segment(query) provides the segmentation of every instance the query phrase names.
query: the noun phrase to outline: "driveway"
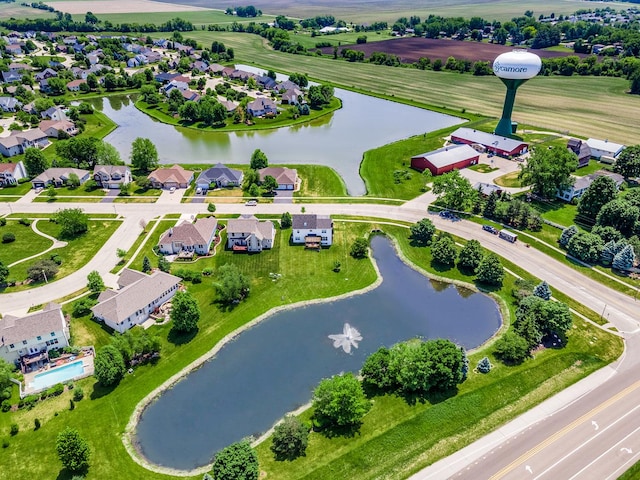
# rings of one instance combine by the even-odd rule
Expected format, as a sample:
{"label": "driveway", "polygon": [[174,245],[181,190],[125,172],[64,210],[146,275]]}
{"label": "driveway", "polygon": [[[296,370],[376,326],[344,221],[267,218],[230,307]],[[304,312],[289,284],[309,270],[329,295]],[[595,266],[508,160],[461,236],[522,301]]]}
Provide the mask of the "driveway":
{"label": "driveway", "polygon": [[276,195],[274,197],[274,203],[281,204],[292,204],[293,202],[293,190],[278,190],[280,191],[276,191]]}
{"label": "driveway", "polygon": [[[507,174],[518,171],[522,162],[515,160],[511,160],[496,156],[489,157],[487,154],[481,154],[479,160],[479,165],[486,165],[492,168],[496,168],[499,169],[488,173],[482,173],[469,168],[465,168],[460,170],[461,175],[468,179],[474,185],[479,182],[483,183],[494,184],[494,179]],[[515,193],[526,190],[528,188],[514,188],[500,187],[504,190],[511,193]]]}
{"label": "driveway", "polygon": [[177,189],[173,192],[169,190],[163,190],[159,198],[156,203],[161,204],[172,204],[179,205],[186,190],[181,188]]}
{"label": "driveway", "polygon": [[105,197],[101,199],[100,203],[113,203],[116,197],[119,195],[120,191],[119,189],[108,189],[108,190]]}

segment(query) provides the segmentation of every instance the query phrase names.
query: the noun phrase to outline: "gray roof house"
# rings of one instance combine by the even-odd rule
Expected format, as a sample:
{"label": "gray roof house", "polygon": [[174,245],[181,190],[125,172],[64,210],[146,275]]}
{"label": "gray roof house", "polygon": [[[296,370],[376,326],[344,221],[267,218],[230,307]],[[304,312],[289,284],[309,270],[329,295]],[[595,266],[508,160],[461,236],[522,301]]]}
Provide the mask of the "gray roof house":
{"label": "gray roof house", "polygon": [[0,108],[5,112],[16,112],[23,105],[20,101],[13,97],[6,96],[2,96],[0,99]]}
{"label": "gray roof house", "polygon": [[275,237],[275,229],[272,221],[259,221],[255,216],[241,216],[240,218],[227,220],[227,247],[235,251],[261,252],[264,249],[268,249],[272,248]]}
{"label": "gray roof house", "polygon": [[190,257],[194,252],[200,255],[208,255],[217,232],[217,219],[212,217],[198,219],[194,224],[188,221],[183,221],[180,225],[171,228],[163,234],[158,243],[159,251],[164,254],[173,255],[183,253]]}
{"label": "gray roof house", "polygon": [[269,98],[259,98],[247,104],[247,111],[251,116],[256,117],[270,115],[277,115],[277,107],[274,101]]}
{"label": "gray roof house", "polygon": [[122,165],[95,165],[93,173],[93,177],[94,179],[100,187],[111,189],[120,188],[121,184],[131,183],[132,177],[129,167]]}
{"label": "gray roof house", "polygon": [[30,129],[32,130],[20,131],[12,131],[9,136],[0,138],[0,153],[8,157],[10,157],[24,153],[26,149],[31,147],[40,148],[44,148],[50,144],[46,134],[41,129]]}
{"label": "gray roof house", "polygon": [[117,290],[107,290],[101,293],[98,299],[99,303],[91,309],[95,318],[102,321],[107,325],[120,333],[123,333],[134,326],[144,322],[165,303],[170,300],[177,291],[181,282],[180,278],[161,271],[157,271],[150,275],[138,272],[133,273],[125,268],[118,283],[121,288]]}
{"label": "gray roof house", "polygon": [[25,366],[36,362],[47,359],[46,353],[53,348],[65,347],[69,345],[69,328],[59,304],[50,303],[45,306],[43,310],[31,313],[21,318],[6,314],[0,322],[0,357],[10,363],[21,361]]}
{"label": "gray roof house", "polygon": [[31,181],[33,188],[44,188],[50,185],[57,187],[64,185],[69,179],[72,174],[77,175],[82,185],[84,183],[90,178],[91,174],[88,170],[73,168],[63,168],[59,167],[57,168],[50,168],[46,170]]}
{"label": "gray roof house", "polygon": [[200,173],[196,181],[196,187],[207,191],[210,188],[217,188],[233,186],[240,186],[243,178],[243,172],[239,170],[228,168],[223,163],[219,163],[214,166]]}
{"label": "gray roof house", "polygon": [[318,248],[322,246],[331,246],[333,234],[333,223],[330,217],[326,216],[311,214],[294,214],[292,217],[292,234],[291,241],[295,244],[304,244],[308,248]]}
{"label": "gray roof house", "polygon": [[575,180],[573,186],[561,192],[559,191],[556,196],[559,198],[568,202],[576,198],[581,197],[586,190],[597,177],[604,176],[608,176],[614,180],[618,189],[624,181],[624,176],[611,172],[603,170],[600,170],[589,175],[578,177],[574,177]]}

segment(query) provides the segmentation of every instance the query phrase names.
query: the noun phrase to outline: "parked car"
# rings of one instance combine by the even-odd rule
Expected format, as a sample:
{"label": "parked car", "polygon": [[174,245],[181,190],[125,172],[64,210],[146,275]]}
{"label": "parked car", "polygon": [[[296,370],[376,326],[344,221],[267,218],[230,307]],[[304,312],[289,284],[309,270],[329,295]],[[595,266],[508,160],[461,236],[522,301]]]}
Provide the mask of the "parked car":
{"label": "parked car", "polygon": [[201,194],[202,192],[202,188],[198,187],[196,190],[196,195]]}
{"label": "parked car", "polygon": [[247,206],[257,206],[257,200],[253,199],[252,200],[248,200],[245,204]]}
{"label": "parked car", "polygon": [[494,227],[490,225],[484,225],[482,226],[483,230],[484,230],[493,234],[496,235],[498,234],[498,230]]}
{"label": "parked car", "polygon": [[451,213],[448,211],[441,211],[439,214],[440,217],[446,218],[450,218]]}
{"label": "parked car", "polygon": [[169,191],[172,195],[176,190],[176,187],[171,187]]}

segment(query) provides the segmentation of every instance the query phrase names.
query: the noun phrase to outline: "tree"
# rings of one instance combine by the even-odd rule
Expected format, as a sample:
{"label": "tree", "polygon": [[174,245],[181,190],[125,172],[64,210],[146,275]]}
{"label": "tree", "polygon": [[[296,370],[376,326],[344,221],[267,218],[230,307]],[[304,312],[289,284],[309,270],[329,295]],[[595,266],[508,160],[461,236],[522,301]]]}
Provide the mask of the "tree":
{"label": "tree", "polygon": [[47,259],[43,259],[36,262],[30,266],[27,270],[27,277],[34,281],[48,281],[54,278],[57,273],[59,269],[57,264],[51,260]]}
{"label": "tree", "polygon": [[149,139],[138,137],[132,142],[131,160],[132,166],[136,169],[143,172],[148,172],[158,167],[158,155],[156,147]]}
{"label": "tree", "polygon": [[596,263],[600,258],[604,245],[602,239],[598,236],[594,234],[583,232],[579,232],[571,238],[567,246],[567,253],[584,262],[591,263]]}
{"label": "tree", "polygon": [[564,229],[559,239],[559,244],[564,247],[566,247],[571,239],[578,231],[577,227],[575,225],[571,225],[571,226]]}
{"label": "tree", "polygon": [[544,147],[537,147],[530,156],[525,165],[520,166],[521,170],[518,177],[524,184],[531,185],[534,192],[543,197],[548,198],[554,198],[558,191],[562,191],[573,185],[573,180],[570,174],[575,171],[578,165],[577,155],[563,146],[554,146],[550,148]]}
{"label": "tree", "polygon": [[9,271],[7,267],[0,260],[0,285],[4,284],[4,283],[8,277],[9,273]]}
{"label": "tree", "polygon": [[30,177],[34,177],[40,174],[46,170],[50,166],[44,154],[40,149],[34,147],[30,147],[25,150],[24,164],[28,174]]}
{"label": "tree", "polygon": [[[145,273],[151,272],[152,266],[149,258],[145,255],[143,258],[142,267],[142,271]],[[126,251],[125,254],[126,256]]]}
{"label": "tree", "polygon": [[622,233],[625,236],[631,236],[634,230],[636,222],[640,216],[640,208],[631,204],[622,198],[618,198],[609,202],[602,207],[596,219],[596,225],[603,226],[611,226]]}
{"label": "tree", "polygon": [[247,440],[243,440],[224,448],[215,455],[212,471],[214,480],[257,480],[259,477],[259,467],[258,458],[256,453]]}
{"label": "tree", "polygon": [[101,165],[122,165],[123,162],[118,151],[112,144],[102,141],[96,145],[95,160],[96,164]]}
{"label": "tree", "polygon": [[366,397],[359,381],[352,373],[348,372],[331,378],[322,380],[314,391],[312,406],[314,410],[314,417],[323,426],[352,427],[359,425],[371,406],[369,401]]}
{"label": "tree", "polygon": [[598,214],[603,206],[617,197],[618,191],[615,181],[609,176],[604,175],[596,178],[586,190],[580,198],[577,208],[578,213],[587,217],[595,221]]}
{"label": "tree", "polygon": [[550,300],[551,296],[551,291],[549,286],[546,281],[543,281],[535,287],[532,294],[544,300]]}
{"label": "tree", "polygon": [[455,243],[450,235],[444,234],[437,240],[436,240],[431,249],[432,258],[435,262],[445,266],[451,266],[455,264],[457,256],[457,250],[455,246]]}
{"label": "tree", "polygon": [[189,332],[197,329],[197,325],[200,318],[200,308],[195,298],[187,291],[177,291],[172,300],[172,309],[170,314],[174,329],[179,332]]}
{"label": "tree", "polygon": [[[112,73],[108,73],[104,76],[103,80],[103,84],[105,88],[109,91],[116,89],[118,84],[116,76]],[[49,81],[49,85],[51,81],[51,79],[50,78]]]}
{"label": "tree", "polygon": [[296,417],[291,415],[287,415],[282,422],[277,425],[274,430],[271,448],[276,460],[292,460],[301,456],[305,456],[306,450],[308,443],[308,428]]}
{"label": "tree", "polygon": [[291,228],[292,224],[292,218],[290,213],[288,212],[284,212],[281,217],[280,224],[282,229],[286,229]]}
{"label": "tree", "polygon": [[612,266],[617,270],[622,271],[627,271],[634,267],[633,266],[635,261],[635,256],[633,248],[631,245],[627,245],[614,257]]}
{"label": "tree", "polygon": [[[626,147],[618,156],[614,166],[614,172],[621,174],[626,178],[640,177],[640,145]],[[636,75],[640,80],[640,74]]]}
{"label": "tree", "polygon": [[481,373],[489,373],[492,367],[492,365],[488,357],[483,357],[478,363],[476,367],[477,371]]}
{"label": "tree", "polygon": [[475,240],[469,240],[461,250],[458,257],[458,267],[464,269],[475,272],[483,258],[483,250],[479,241]]}
{"label": "tree", "polygon": [[387,347],[382,347],[366,358],[361,370],[361,374],[363,378],[363,382],[380,390],[385,391],[392,389],[395,385],[394,379],[392,377],[389,367],[391,355],[390,351]]}
{"label": "tree", "polygon": [[498,286],[501,285],[504,278],[504,269],[498,257],[495,254],[491,253],[486,255],[480,263],[477,269],[477,280],[481,283]]}
{"label": "tree", "polygon": [[98,155],[102,141],[94,137],[72,137],[74,138],[57,143],[55,147],[57,154],[66,159],[75,163],[78,168],[93,168],[98,162]]}
{"label": "tree", "polygon": [[100,293],[105,287],[103,280],[98,271],[94,270],[88,274],[88,284],[87,286],[92,293]]}
{"label": "tree", "polygon": [[60,236],[64,238],[72,238],[84,233],[88,230],[88,215],[85,214],[81,208],[69,208],[67,209],[58,210],[53,217],[54,222],[58,224],[61,228],[60,232]]}
{"label": "tree", "polygon": [[368,241],[362,237],[358,237],[353,243],[350,250],[350,255],[354,258],[359,259],[368,257]]}
{"label": "tree", "polygon": [[98,77],[93,73],[92,73],[88,75],[86,79],[86,83],[91,90],[97,89],[99,85]]}
{"label": "tree", "polygon": [[433,193],[438,195],[438,200],[446,207],[454,210],[463,211],[472,206],[478,193],[472,186],[469,180],[460,174],[459,170],[452,171],[435,177],[432,183]]}
{"label": "tree", "polygon": [[530,351],[526,340],[522,337],[512,332],[506,332],[495,344],[495,353],[498,358],[509,364],[520,364],[530,356]]}
{"label": "tree", "polygon": [[47,188],[45,192],[46,196],[48,197],[49,201],[53,201],[57,196],[58,194],[56,189],[54,185],[50,184]]}
{"label": "tree", "polygon": [[431,240],[435,232],[435,227],[430,219],[424,218],[419,221],[410,227],[411,234],[411,238],[417,242],[423,245],[427,245],[431,243]]}
{"label": "tree", "polygon": [[158,269],[163,272],[168,273],[170,272],[171,266],[170,262],[163,256],[162,255],[158,257]]}
{"label": "tree", "polygon": [[253,153],[251,157],[250,164],[250,169],[257,170],[262,169],[268,167],[268,160],[266,156],[260,149],[256,149]]}
{"label": "tree", "polygon": [[563,336],[571,327],[572,323],[572,315],[568,305],[562,302],[544,302],[542,305],[542,315],[538,320],[541,330],[548,333],[554,332]]}
{"label": "tree", "polygon": [[73,473],[82,472],[86,471],[89,467],[90,451],[89,445],[85,439],[81,437],[78,431],[69,427],[67,427],[57,435],[56,442],[56,448],[58,456],[64,467]]}
{"label": "tree", "polygon": [[218,269],[217,276],[218,281],[215,284],[217,291],[218,301],[224,304],[236,303],[242,300],[248,296],[250,284],[249,280],[238,268],[235,264],[224,264]]}
{"label": "tree", "polygon": [[624,238],[621,232],[611,226],[606,226],[596,225],[591,229],[591,233],[599,236],[602,238],[603,242],[607,243],[611,241],[616,242],[620,241]]}
{"label": "tree", "polygon": [[117,384],[124,376],[126,369],[122,354],[113,344],[107,344],[99,349],[94,360],[94,373],[97,379],[102,385],[107,386]]}
{"label": "tree", "polygon": [[77,174],[73,173],[71,173],[68,178],[67,183],[66,181],[67,186],[73,189],[79,187],[80,185],[80,180]]}
{"label": "tree", "polygon": [[488,218],[494,218],[495,214],[496,208],[499,198],[498,194],[493,190],[488,197],[483,211],[483,215]]}
{"label": "tree", "polygon": [[189,122],[193,122],[197,121],[200,117],[200,111],[198,103],[192,101],[188,101],[179,107],[178,112],[180,117],[184,120]]}
{"label": "tree", "polygon": [[619,241],[611,240],[605,244],[602,250],[600,258],[601,263],[605,265],[611,265],[615,257],[627,244],[625,241]]}

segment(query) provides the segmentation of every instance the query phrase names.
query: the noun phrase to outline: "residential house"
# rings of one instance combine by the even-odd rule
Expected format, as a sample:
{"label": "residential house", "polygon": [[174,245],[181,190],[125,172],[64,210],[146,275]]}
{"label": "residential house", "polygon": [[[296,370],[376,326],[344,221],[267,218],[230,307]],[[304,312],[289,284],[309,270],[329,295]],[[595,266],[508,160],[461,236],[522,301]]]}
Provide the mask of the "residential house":
{"label": "residential house", "polygon": [[44,120],[39,123],[39,128],[51,138],[60,138],[60,132],[64,132],[63,137],[65,133],[68,136],[72,136],[77,135],[78,131],[73,122],[66,120]]}
{"label": "residential house", "polygon": [[20,101],[13,97],[6,96],[2,96],[0,99],[0,108],[5,112],[15,112],[21,108],[23,104]]}
{"label": "residential house", "polygon": [[15,62],[16,63],[10,63],[9,66],[9,71],[12,72],[24,72],[34,70],[32,69],[34,68],[29,65],[23,63],[19,63]]}
{"label": "residential house", "polygon": [[41,93],[50,93],[51,91],[51,89],[49,85],[49,79],[43,79],[39,81],[39,89]]}
{"label": "residential house", "polygon": [[132,183],[132,176],[129,167],[122,165],[96,165],[94,168],[93,177],[97,184],[102,188],[113,189],[120,188],[121,183],[122,184]]}
{"label": "residential house", "polygon": [[176,88],[181,91],[186,91],[189,87],[188,82],[182,81],[175,79],[165,85],[160,88],[160,93],[162,93],[166,96],[169,97],[172,89]]}
{"label": "residential house", "polygon": [[467,144],[471,145],[476,144],[484,146],[487,152],[493,153],[505,157],[517,156],[528,152],[528,144],[525,142],[465,127],[461,127],[451,134],[451,142],[459,144]]}
{"label": "residential house", "polygon": [[188,90],[182,90],[181,93],[185,101],[190,101],[199,102],[201,98],[200,94],[196,92],[186,89]]}
{"label": "residential house", "polygon": [[75,45],[77,42],[77,38],[75,35],[71,35],[64,38],[63,39],[63,43],[70,46]]}
{"label": "residential house", "polygon": [[0,163],[0,186],[15,185],[23,178],[27,178],[27,174],[26,170],[22,161],[15,163]]}
{"label": "residential house", "polygon": [[68,324],[64,316],[60,305],[53,303],[49,303],[40,311],[34,312],[21,317],[6,314],[0,322],[0,356],[10,364],[19,363],[25,366],[48,360],[47,352],[51,349],[69,346],[70,333]]}
{"label": "residential house", "polygon": [[158,243],[159,252],[163,254],[172,255],[178,255],[182,254],[193,255],[193,253],[200,255],[208,255],[217,232],[217,220],[215,217],[199,218],[194,224],[188,221],[183,221],[180,225],[171,228],[163,234]]}
{"label": "residential house", "polygon": [[76,79],[86,80],[86,79],[91,72],[89,70],[79,67],[72,67],[71,71]]}
{"label": "residential house", "polygon": [[231,187],[235,186],[236,187],[241,185],[243,177],[243,172],[239,170],[229,168],[221,163],[219,163],[214,166],[200,173],[200,174],[196,180],[196,187],[205,191],[211,188]]}
{"label": "residential house", "polygon": [[9,44],[4,47],[7,54],[10,55],[19,55],[23,53],[21,46],[18,44]]}
{"label": "residential house", "polygon": [[295,244],[304,244],[308,248],[319,248],[322,246],[331,246],[333,235],[333,223],[330,217],[326,216],[311,214],[294,214],[292,217],[292,234],[291,241]]}
{"label": "residential house", "polygon": [[576,154],[578,158],[578,168],[580,168],[588,165],[590,161],[592,154],[591,149],[588,144],[584,141],[578,139],[572,138],[568,140],[567,147],[568,150]]}
{"label": "residential house", "polygon": [[39,82],[43,80],[58,76],[57,72],[51,68],[46,68],[46,69],[40,72],[36,73],[34,77],[35,81]]}
{"label": "residential house", "polygon": [[9,136],[0,138],[0,153],[8,157],[23,154],[27,148],[33,147],[38,148],[44,148],[50,144],[46,134],[39,129],[30,129],[32,130],[20,131],[12,131]]}
{"label": "residential house", "polygon": [[150,275],[128,269],[124,269],[118,281],[119,289],[115,290],[110,289],[102,292],[98,298],[98,304],[91,309],[95,318],[101,321],[119,333],[123,333],[134,326],[144,322],[163,305],[173,297],[178,290],[181,280],[180,278],[161,271],[157,271]]}
{"label": "residential house", "polygon": [[289,80],[285,80],[287,81],[282,82],[277,85],[277,89],[280,93],[280,91],[285,91],[293,89],[298,89],[301,87],[297,84]]}
{"label": "residential house", "polygon": [[294,89],[290,89],[283,93],[281,97],[281,101],[283,104],[296,105],[302,103],[303,99],[303,92],[295,87]]}
{"label": "residential house", "polygon": [[495,193],[499,195],[502,194],[503,190],[501,187],[492,183],[476,182],[473,186],[474,190],[478,191],[483,197],[488,197],[491,193]]}
{"label": "residential house", "polygon": [[68,120],[63,106],[55,106],[49,108],[41,113],[41,117],[44,119],[55,120],[59,121],[64,120]]}
{"label": "residential house", "polygon": [[200,72],[206,72],[208,68],[208,64],[201,60],[199,60],[192,63],[191,68]]}
{"label": "residential house", "polygon": [[180,75],[179,73],[173,73],[163,72],[154,76],[155,81],[165,84],[168,83],[177,77],[181,76]]}
{"label": "residential house", "polygon": [[22,79],[23,74],[19,72],[15,72],[3,71],[2,73],[1,71],[3,82],[6,83],[20,82]]}
{"label": "residential house", "polygon": [[418,155],[411,158],[411,167],[422,172],[427,169],[434,175],[439,175],[455,169],[460,169],[472,165],[477,164],[479,159],[479,153],[469,145],[463,144],[461,145],[451,145],[429,152]]}
{"label": "residential house", "polygon": [[160,168],[152,172],[148,177],[154,188],[187,188],[193,179],[194,177],[194,173],[185,169],[179,165],[176,164],[171,167],[165,168]]}
{"label": "residential house", "polygon": [[595,179],[601,176],[607,176],[611,178],[615,181],[617,188],[621,188],[620,187],[624,181],[624,176],[615,173],[603,170],[600,170],[589,175],[578,177],[574,177],[574,184],[566,190],[557,193],[557,197],[568,202],[569,202],[575,198],[580,198]]}
{"label": "residential house", "polygon": [[235,68],[231,67],[223,67],[223,68],[221,71],[221,75],[224,77],[231,78],[231,76],[236,70]]}
{"label": "residential house", "polygon": [[78,79],[70,81],[66,85],[66,86],[69,91],[76,92],[80,91],[80,85],[85,84],[87,83],[85,79]]}
{"label": "residential house", "polygon": [[277,107],[275,103],[272,99],[268,98],[259,98],[247,104],[247,111],[251,116],[256,117],[273,115],[277,115]]}
{"label": "residential house", "polygon": [[240,218],[228,220],[227,227],[227,247],[235,251],[261,252],[264,249],[268,249],[272,248],[275,237],[275,229],[272,221],[260,221],[254,216],[241,216]]}
{"label": "residential house", "polygon": [[266,176],[273,176],[278,184],[277,190],[295,190],[298,181],[297,170],[284,167],[267,167],[258,171],[259,173],[260,181],[263,182]]}
{"label": "residential house", "polygon": [[277,85],[276,81],[272,78],[265,75],[257,77],[257,81],[259,85],[260,85],[266,89],[271,90],[276,89]]}
{"label": "residential house", "polygon": [[84,183],[90,178],[91,174],[88,170],[68,167],[54,167],[46,170],[31,181],[33,188],[45,188],[50,185],[56,187],[60,187],[66,184],[72,174],[76,174],[82,185]]}
{"label": "residential house", "polygon": [[34,93],[32,87],[28,85],[12,85],[8,86],[4,87],[6,93],[11,94],[9,95],[15,96],[15,95],[18,90],[18,88],[22,88],[28,92],[33,93]]}
{"label": "residential house", "polygon": [[210,65],[209,64],[208,71],[211,73],[215,75],[221,75],[225,67],[219,64],[215,63]]}
{"label": "residential house", "polygon": [[238,106],[239,105],[231,101],[225,100],[220,100],[219,103],[223,105],[225,108],[228,114],[232,113],[233,112],[237,109]]}
{"label": "residential house", "polygon": [[601,140],[590,138],[585,141],[590,148],[593,157],[602,161],[609,163],[614,163],[617,157],[625,147],[625,145],[619,144],[606,140]]}

